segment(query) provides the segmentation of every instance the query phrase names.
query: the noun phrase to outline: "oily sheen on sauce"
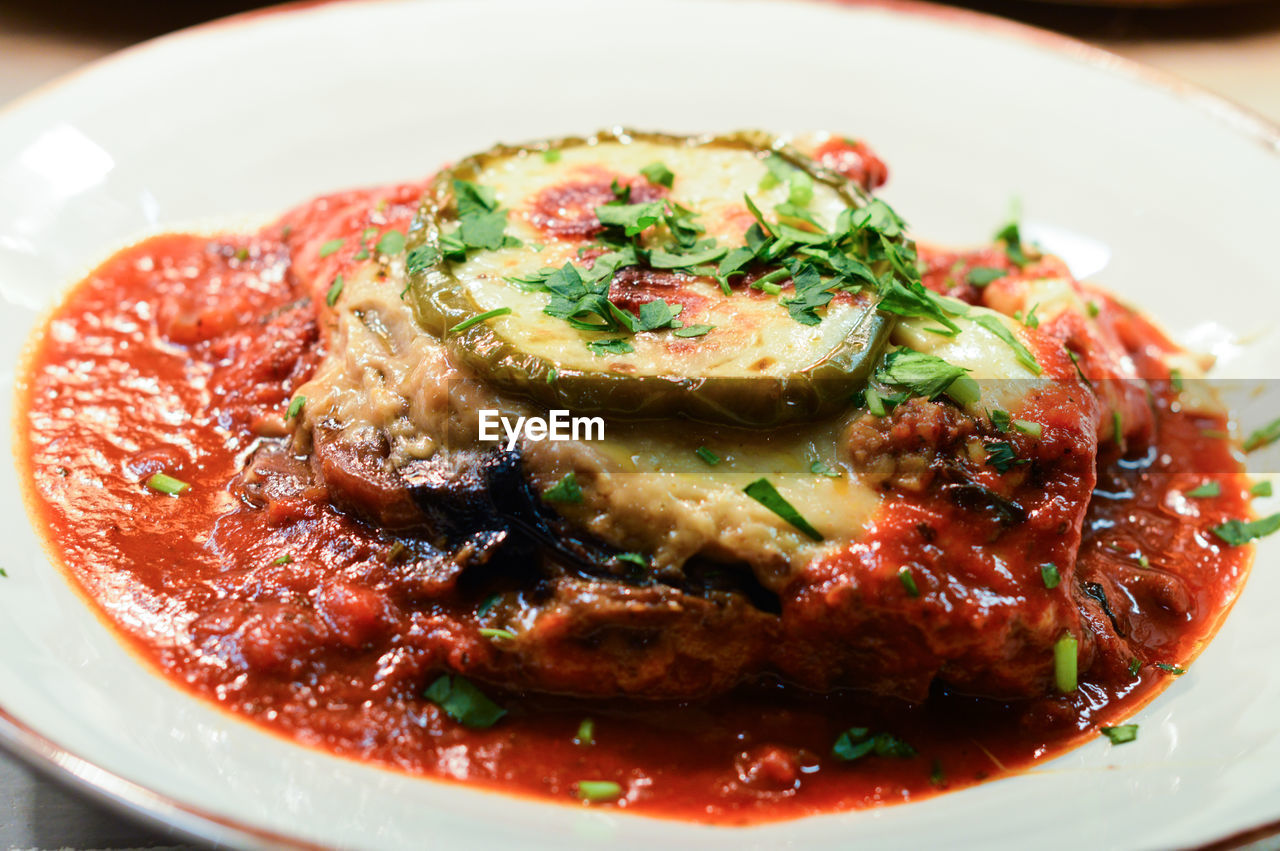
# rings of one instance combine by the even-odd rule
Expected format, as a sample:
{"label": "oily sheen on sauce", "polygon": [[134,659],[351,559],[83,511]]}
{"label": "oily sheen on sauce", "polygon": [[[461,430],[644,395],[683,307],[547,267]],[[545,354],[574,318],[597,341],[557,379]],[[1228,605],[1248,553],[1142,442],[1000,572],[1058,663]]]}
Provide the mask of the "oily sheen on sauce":
{"label": "oily sheen on sauce", "polygon": [[[1153,663],[1192,656],[1229,607],[1247,568],[1247,549],[1222,547],[1178,530],[1167,512],[1168,495],[1200,483],[1196,470],[1237,470],[1220,419],[1178,411],[1167,383],[1155,382],[1158,425],[1152,450],[1128,459],[1109,447],[1100,454],[1098,491],[1133,494],[1124,500],[1093,499],[1076,570],[1085,581],[1142,551],[1157,570],[1131,610],[1141,612],[1141,629],[1129,637],[1146,662],[1135,674],[1099,663],[1085,672],[1075,693],[1004,703],[938,690],[919,705],[851,692],[812,694],[778,682],[760,682],[706,701],[673,703],[577,699],[485,689],[509,714],[490,729],[467,729],[445,716],[421,691],[458,649],[451,610],[474,611],[478,601],[464,592],[436,594],[429,545],[375,529],[332,507],[321,487],[246,480],[243,462],[262,440],[285,433],[288,400],[316,366],[321,304],[301,283],[295,263],[337,238],[351,254],[390,229],[407,230],[423,185],[409,184],[318,199],[254,234],[157,236],[116,254],[74,289],[53,315],[29,358],[24,389],[26,461],[40,520],[68,572],[141,654],[173,681],[257,724],[312,746],[415,773],[567,801],[583,779],[618,782],[622,807],[648,814],[722,823],[748,823],[911,800],[1028,767],[1121,720],[1161,690],[1172,676]],[[887,514],[878,531],[885,546],[911,547],[920,517],[932,517],[947,535],[948,507],[928,495],[899,498],[912,510]],[[915,756],[833,760],[832,743],[850,726],[892,734],[914,747]],[[1247,514],[1247,481],[1238,473],[1221,476],[1221,494],[1201,507],[1202,528]],[[159,471],[191,485],[179,498],[160,494],[142,484]],[[1167,345],[1157,330],[1135,317],[1127,331],[1158,349]],[[574,740],[584,718],[594,720],[593,744]],[[274,488],[265,509],[254,504],[255,489]],[[930,268],[947,269],[955,258],[939,253]],[[1180,596],[1158,581],[1177,576]]]}

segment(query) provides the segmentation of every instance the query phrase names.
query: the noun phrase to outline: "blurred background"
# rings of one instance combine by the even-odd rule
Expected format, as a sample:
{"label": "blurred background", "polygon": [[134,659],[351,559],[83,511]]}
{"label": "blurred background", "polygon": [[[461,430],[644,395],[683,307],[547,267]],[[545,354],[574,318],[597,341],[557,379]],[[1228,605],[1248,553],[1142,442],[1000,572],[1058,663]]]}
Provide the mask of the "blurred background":
{"label": "blurred background", "polygon": [[[1089,3],[1049,3],[1036,0],[972,0],[958,5],[1067,34],[1179,76],[1233,100],[1270,119],[1280,123],[1280,0],[1255,0],[1245,3],[1216,0],[1095,0]],[[134,0],[125,4],[87,0],[0,0],[0,105],[46,81],[117,49],[179,28],[264,5],[243,0]]]}
{"label": "blurred background", "polygon": [[[1231,100],[1273,122],[1280,123],[1280,0],[1255,0],[1246,4],[1208,0],[1049,3],[1036,0],[976,0],[958,5],[1069,35],[1172,74]],[[107,54],[161,34],[262,5],[241,0],[133,0],[124,4],[91,0],[0,0],[0,108],[35,88]],[[187,847],[171,835],[136,825],[83,801],[0,753],[0,847],[54,849]],[[1254,849],[1280,849],[1280,840],[1268,840]]]}

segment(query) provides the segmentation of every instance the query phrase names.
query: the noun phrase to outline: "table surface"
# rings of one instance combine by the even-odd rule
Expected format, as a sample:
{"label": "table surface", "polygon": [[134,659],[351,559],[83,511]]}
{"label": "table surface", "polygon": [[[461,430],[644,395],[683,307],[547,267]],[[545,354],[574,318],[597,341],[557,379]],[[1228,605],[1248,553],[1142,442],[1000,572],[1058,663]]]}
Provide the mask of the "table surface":
{"label": "table surface", "polygon": [[[1265,0],[1242,5],[1220,4],[1166,8],[1115,8],[1049,4],[1022,0],[971,0],[963,5],[1071,35],[1190,81],[1227,98],[1276,123],[1280,123],[1280,2]],[[95,0],[0,0],[0,107],[44,83],[114,51],[162,33],[258,5],[244,0],[136,0],[127,4],[100,3]],[[0,753],[0,847],[48,849],[78,848],[187,847],[171,835],[136,825],[87,802]],[[1279,837],[1254,846],[1255,851],[1279,851]]]}

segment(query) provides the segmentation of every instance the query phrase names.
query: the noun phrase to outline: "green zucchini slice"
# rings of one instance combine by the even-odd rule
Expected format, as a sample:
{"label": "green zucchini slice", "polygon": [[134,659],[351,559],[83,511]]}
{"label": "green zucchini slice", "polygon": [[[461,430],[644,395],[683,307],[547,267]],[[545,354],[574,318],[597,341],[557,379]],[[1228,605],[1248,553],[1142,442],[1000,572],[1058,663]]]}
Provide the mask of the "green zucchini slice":
{"label": "green zucchini slice", "polygon": [[417,318],[423,329],[444,341],[451,357],[489,383],[548,408],[630,418],[682,417],[713,423],[765,427],[831,415],[847,408],[885,346],[893,319],[876,311],[874,276],[885,264],[866,257],[867,286],[841,288],[806,313],[796,303],[791,274],[767,252],[742,265],[746,274],[716,277],[746,250],[755,207],[765,219],[756,234],[790,239],[780,259],[797,271],[807,249],[821,250],[818,234],[835,231],[869,201],[859,187],[762,132],[693,138],[615,130],[593,136],[495,148],[468,158],[437,176],[425,196],[411,239],[409,281]]}

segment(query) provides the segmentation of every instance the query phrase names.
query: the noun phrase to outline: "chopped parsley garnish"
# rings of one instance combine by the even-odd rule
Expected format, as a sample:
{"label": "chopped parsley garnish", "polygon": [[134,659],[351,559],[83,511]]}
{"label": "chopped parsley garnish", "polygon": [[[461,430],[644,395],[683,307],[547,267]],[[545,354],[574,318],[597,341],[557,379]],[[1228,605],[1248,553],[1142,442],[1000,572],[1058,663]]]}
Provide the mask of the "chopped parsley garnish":
{"label": "chopped parsley garnish", "polygon": [[994,468],[1000,473],[1005,473],[1014,466],[1029,463],[1028,459],[1018,458],[1016,452],[1011,444],[1001,441],[984,444],[987,452],[986,464]]}
{"label": "chopped parsley garnish", "polygon": [[644,556],[638,553],[632,552],[624,552],[613,556],[616,561],[635,565],[642,568],[648,568],[650,565],[649,560]]}
{"label": "chopped parsley garnish", "polygon": [[887,733],[873,733],[866,727],[851,727],[840,734],[833,745],[832,754],[836,759],[846,762],[854,761],[870,755],[903,759],[913,758],[917,753],[916,749],[898,737]]}
{"label": "chopped parsley garnish", "polygon": [[766,190],[784,182],[788,188],[788,203],[801,207],[806,206],[811,202],[813,194],[813,180],[807,173],[793,165],[784,158],[776,154],[772,154],[764,161],[767,171],[760,183],[760,190]]}
{"label": "chopped parsley garnish", "polygon": [[811,473],[825,476],[831,478],[839,478],[842,474],[825,463],[819,460],[814,460],[810,465],[809,469]]}
{"label": "chopped parsley garnish", "polygon": [[1009,260],[1020,268],[1030,265],[1031,259],[1022,240],[1018,217],[1016,210],[1013,219],[1003,226],[995,235],[996,240],[1004,243],[1005,253]]}
{"label": "chopped parsley garnish", "polygon": [[447,333],[450,335],[456,334],[494,318],[512,313],[511,307],[499,307],[473,316],[456,324],[449,328]]}
{"label": "chopped parsley garnish", "polygon": [[932,763],[930,775],[929,779],[931,784],[936,787],[943,787],[946,783],[946,775],[941,760],[935,758]]}
{"label": "chopped parsley garnish", "polygon": [[499,207],[495,192],[491,189],[469,181],[454,179],[453,186],[458,214],[458,229],[442,239],[442,244],[447,243],[454,253],[461,251],[464,258],[466,250],[477,249],[495,250],[520,242],[506,235],[507,212]]}
{"label": "chopped parsley garnish", "polygon": [[1008,433],[1012,424],[1012,418],[1009,413],[1000,409],[995,409],[990,412],[990,418],[995,429],[1001,434]]}
{"label": "chopped parsley garnish", "polygon": [[1273,489],[1272,482],[1268,480],[1255,483],[1250,489],[1250,495],[1257,497],[1270,497],[1273,493]]}
{"label": "chopped parsley garnish", "polygon": [[664,186],[669,189],[673,187],[675,176],[666,165],[659,161],[655,161],[640,169],[640,173],[650,182],[656,185]]}
{"label": "chopped parsley garnish", "polygon": [[1017,361],[1036,375],[1042,374],[1042,369],[1032,354],[1021,341],[1020,342],[997,317],[991,314],[980,314],[973,317],[974,322],[993,334],[1003,341],[1014,351]]}
{"label": "chopped parsley garnish", "polygon": [[695,454],[706,463],[711,466],[719,465],[722,459],[714,452],[704,446],[700,446],[694,450]]}
{"label": "chopped parsley garnish", "polygon": [[744,488],[745,493],[810,538],[815,541],[822,541],[823,537],[776,489],[767,479],[761,477]]}
{"label": "chopped parsley garnish", "polygon": [[1059,568],[1053,563],[1046,563],[1041,566],[1040,571],[1043,584],[1046,589],[1055,589],[1060,583],[1061,580]]}
{"label": "chopped parsley garnish", "polygon": [[1170,372],[1170,376],[1169,380],[1171,389],[1176,392],[1181,392],[1183,389],[1183,376],[1180,370],[1176,369],[1172,369]]}
{"label": "chopped parsley garnish", "polygon": [[550,502],[556,502],[578,504],[583,502],[583,494],[574,472],[570,471],[558,482],[543,492],[543,498]]}
{"label": "chopped parsley garnish", "polygon": [[234,259],[242,262],[248,259],[250,254],[248,247],[239,247],[234,254]]}
{"label": "chopped parsley garnish", "polygon": [[440,252],[433,246],[425,245],[411,249],[406,258],[406,269],[411,274],[420,274],[436,263],[440,256]]}
{"label": "chopped parsley garnish", "polygon": [[424,697],[436,704],[451,718],[469,728],[487,728],[492,726],[506,714],[506,710],[501,708],[464,677],[444,675],[432,683],[424,692]]}
{"label": "chopped parsley garnish", "polygon": [[482,617],[487,614],[500,599],[500,595],[495,593],[484,599],[476,610],[476,617]]}
{"label": "chopped parsley garnish", "polygon": [[1131,658],[1128,664],[1127,669],[1130,676],[1136,679],[1142,666],[1141,660],[1137,656]]}
{"label": "chopped parsley garnish", "polygon": [[1063,693],[1071,693],[1077,689],[1077,653],[1078,643],[1076,638],[1068,632],[1058,639],[1053,648],[1054,674],[1054,681],[1058,690]]}
{"label": "chopped parsley garnish", "polygon": [[318,252],[320,258],[325,258],[341,249],[345,243],[344,239],[339,238],[330,240],[322,244]]}
{"label": "chopped parsley garnish", "polygon": [[509,630],[500,628],[480,628],[478,631],[481,636],[492,639],[505,640],[514,640],[516,637],[515,633]]}
{"label": "chopped parsley garnish", "polygon": [[9,576],[6,569],[0,566],[0,578],[9,578]]}
{"label": "chopped parsley garnish", "polygon": [[587,346],[596,356],[615,355],[622,355],[633,353],[635,349],[630,342],[623,338],[611,338],[588,341]]}
{"label": "chopped parsley garnish", "polygon": [[969,270],[966,275],[966,281],[971,285],[978,288],[982,288],[999,279],[1008,275],[1010,273],[1002,268],[978,266]]}
{"label": "chopped parsley garnish", "polygon": [[618,783],[611,781],[589,780],[580,780],[575,783],[575,797],[585,802],[607,802],[617,800],[622,794],[622,788]]}
{"label": "chopped parsley garnish", "polygon": [[914,577],[909,567],[904,566],[898,570],[897,575],[905,591],[910,597],[915,598],[920,596],[920,592]]}
{"label": "chopped parsley garnish", "polygon": [[1032,438],[1039,439],[1042,435],[1043,429],[1042,424],[1020,419],[1016,419],[1012,423],[1015,429],[1024,434]]}
{"label": "chopped parsley garnish", "polygon": [[176,496],[188,490],[190,485],[183,481],[162,472],[157,472],[146,481],[146,485],[153,490],[172,496]]}
{"label": "chopped parsley garnish", "polygon": [[954,383],[967,375],[967,369],[953,365],[938,357],[908,349],[898,349],[887,354],[882,364],[876,371],[876,379],[881,382],[908,390],[912,395],[925,397],[932,400],[949,391]]}
{"label": "chopped parsley garnish", "polygon": [[307,401],[307,397],[299,395],[294,397],[291,401],[286,411],[286,420],[291,420],[297,417],[303,409]]}
{"label": "chopped parsley garnish", "polygon": [[1220,496],[1221,492],[1221,485],[1217,480],[1204,483],[1192,489],[1185,492],[1186,496],[1196,498],[1210,498]]}
{"label": "chopped parsley garnish", "polygon": [[1154,664],[1154,667],[1171,674],[1175,676],[1179,676],[1186,673],[1186,669],[1169,663],[1158,662]]}
{"label": "chopped parsley garnish", "polygon": [[380,254],[387,256],[392,256],[397,255],[403,251],[405,247],[405,235],[398,230],[392,229],[382,235],[375,247],[375,251]]}
{"label": "chopped parsley garnish", "polygon": [[680,338],[688,338],[704,336],[716,327],[708,324],[695,324],[689,326],[673,329],[673,335]]}
{"label": "chopped parsley garnish", "polygon": [[1280,512],[1258,520],[1250,522],[1233,519],[1212,528],[1213,534],[1230,546],[1241,546],[1254,539],[1259,538],[1272,534],[1280,529]]}
{"label": "chopped parsley garnish", "polygon": [[1113,745],[1117,745],[1131,742],[1136,740],[1138,734],[1139,724],[1127,724],[1116,726],[1105,726],[1100,728],[1100,732],[1109,739]]}
{"label": "chopped parsley garnish", "polygon": [[271,562],[272,565],[279,566],[289,564],[293,562],[293,558],[291,554],[287,553],[284,553]]}
{"label": "chopped parsley garnish", "polygon": [[1243,448],[1247,452],[1270,445],[1280,439],[1280,418],[1250,433],[1243,443]]}
{"label": "chopped parsley garnish", "polygon": [[1100,312],[1100,308],[1096,301],[1092,301],[1086,302],[1086,308],[1087,314],[1090,318],[1094,318],[1098,316]]}
{"label": "chopped parsley garnish", "polygon": [[586,747],[595,745],[594,732],[594,720],[588,717],[583,719],[580,723],[573,741],[576,745]]}
{"label": "chopped parsley garnish", "polygon": [[562,153],[559,149],[549,149],[542,152],[542,159],[547,163],[556,163],[561,159]]}
{"label": "chopped parsley garnish", "polygon": [[340,273],[333,281],[326,295],[325,299],[327,306],[332,307],[335,305],[343,290],[344,286],[344,281],[343,277]]}

